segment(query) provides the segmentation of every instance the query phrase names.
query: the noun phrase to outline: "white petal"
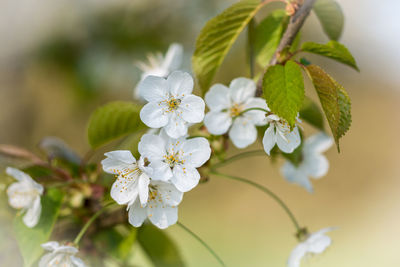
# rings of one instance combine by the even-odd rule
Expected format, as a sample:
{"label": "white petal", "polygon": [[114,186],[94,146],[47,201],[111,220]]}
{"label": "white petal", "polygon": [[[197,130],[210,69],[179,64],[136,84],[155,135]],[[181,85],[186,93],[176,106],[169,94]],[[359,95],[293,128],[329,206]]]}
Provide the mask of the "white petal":
{"label": "white petal", "polygon": [[37,194],[38,196],[39,194],[36,189],[32,186],[32,184],[26,181],[22,181],[24,182],[17,182],[12,184],[7,188],[7,192],[9,200],[9,204],[14,208],[18,209],[30,207]]}
{"label": "white petal", "polygon": [[48,251],[52,251],[56,250],[59,246],[59,243],[55,241],[51,241],[47,242],[41,245],[42,248]]}
{"label": "white petal", "polygon": [[202,137],[197,137],[199,138],[195,138],[189,139],[183,142],[182,146],[182,150],[184,154],[183,157],[184,162],[185,160],[185,164],[189,164],[193,167],[199,167],[209,160],[211,153],[211,149],[208,140]]}
{"label": "white petal", "polygon": [[224,109],[229,109],[231,105],[230,93],[229,89],[225,86],[221,84],[214,84],[205,95],[205,101],[208,107],[211,111],[220,111]]}
{"label": "white petal", "polygon": [[70,258],[72,263],[74,266],[75,267],[86,267],[85,263],[79,258],[74,256],[71,256]]}
{"label": "white petal", "polygon": [[301,141],[299,132],[297,126],[291,132],[287,132],[283,134],[285,138],[283,138],[281,134],[277,132],[276,137],[276,142],[281,151],[285,152],[286,153],[291,153],[300,145]]}
{"label": "white petal", "polygon": [[139,95],[149,102],[159,102],[165,100],[168,96],[168,86],[167,82],[164,78],[150,75],[145,78],[138,84]]}
{"label": "white petal", "polygon": [[172,176],[171,181],[176,187],[176,188],[182,192],[186,192],[189,191],[195,187],[198,183],[200,179],[200,175],[196,169],[188,166],[183,167],[179,165],[176,165],[173,170],[173,178]]}
{"label": "white petal", "polygon": [[130,166],[136,162],[136,161],[131,152],[127,150],[118,150],[120,151],[115,151],[104,153],[107,158],[101,161],[102,166],[104,171],[108,173],[115,174],[119,171],[129,167]]}
{"label": "white petal", "polygon": [[33,181],[31,177],[27,174],[26,173],[15,168],[9,167],[6,168],[6,173],[11,176],[13,176],[16,180],[21,181]]}
{"label": "white petal", "polygon": [[160,196],[162,203],[171,206],[175,206],[179,204],[182,200],[183,196],[183,192],[179,191],[174,185],[170,183],[153,181],[152,184],[156,186],[157,187],[158,195]]}
{"label": "white petal", "polygon": [[78,253],[78,249],[75,247],[66,245],[62,245],[60,246],[54,251],[55,253],[66,254],[73,255],[77,253]]}
{"label": "white petal", "polygon": [[255,95],[256,87],[256,85],[254,81],[250,79],[246,78],[235,78],[230,84],[231,96],[232,100],[236,103],[242,103],[244,102]]}
{"label": "white petal", "polygon": [[228,130],[232,123],[232,119],[231,118],[227,112],[211,111],[206,114],[204,119],[204,123],[207,129],[211,134],[216,135],[220,135],[225,134]]}
{"label": "white petal", "polygon": [[188,95],[183,98],[182,101],[179,106],[179,110],[182,111],[181,117],[187,122],[192,123],[198,123],[202,121],[204,117],[205,104],[202,98],[199,97],[194,95]]}
{"label": "white petal", "polygon": [[304,156],[304,160],[303,160],[302,164],[308,175],[309,175],[316,179],[320,178],[326,175],[329,169],[329,163],[325,156],[317,154],[310,154],[312,155],[308,155]]}
{"label": "white petal", "polygon": [[333,138],[332,138],[324,133],[321,132],[312,136],[307,139],[306,140],[304,144],[304,149],[305,153],[320,153],[324,152],[330,148],[333,144],[334,143]]}
{"label": "white petal", "polygon": [[183,136],[187,134],[188,126],[188,124],[180,117],[175,114],[177,113],[173,113],[168,123],[165,127],[165,131],[169,137],[176,139]]}
{"label": "white petal", "polygon": [[331,245],[332,241],[330,237],[325,235],[322,235],[317,238],[316,238],[311,242],[307,242],[308,244],[308,252],[314,253],[315,254],[319,254],[326,250],[325,249]]}
{"label": "white petal", "polygon": [[193,79],[190,74],[185,72],[179,71],[174,71],[168,76],[167,80],[169,87],[170,94],[176,97],[181,97],[189,95],[192,91],[193,89],[194,83]]}
{"label": "white petal", "polygon": [[139,198],[141,203],[144,204],[147,202],[148,198],[149,187],[150,179],[146,174],[142,174],[139,178],[138,184],[138,188]]}
{"label": "white petal", "polygon": [[129,211],[128,216],[129,223],[135,227],[140,227],[143,223],[147,216],[146,207],[142,208],[140,205],[139,201],[135,201],[133,204],[128,207]]}
{"label": "white petal", "polygon": [[253,123],[247,120],[246,118],[239,117],[238,116],[233,123],[232,127],[229,132],[229,136],[233,143],[237,148],[244,148],[255,142],[257,138],[257,130]]}
{"label": "white petal", "polygon": [[166,163],[160,160],[155,160],[157,161],[153,161],[150,163],[150,167],[153,168],[153,172],[151,176],[152,179],[155,180],[168,181],[172,176],[172,172],[170,167],[169,164]]}
{"label": "white petal", "polygon": [[141,138],[141,139],[138,145],[138,150],[141,155],[141,157],[146,158],[147,158],[151,161],[156,160],[162,160],[166,152],[165,148],[166,144],[162,137],[152,134],[144,134]]}
{"label": "white petal", "polygon": [[152,207],[154,208],[149,208],[147,209],[149,220],[156,226],[161,229],[164,229],[176,223],[178,219],[178,211],[177,207],[166,206],[162,206],[161,204],[157,205]]}
{"label": "white petal", "polygon": [[168,122],[169,118],[168,114],[164,112],[164,107],[160,104],[156,102],[151,102],[147,104],[141,109],[140,113],[140,117],[144,124],[151,128],[160,128],[165,126]]}
{"label": "white petal", "polygon": [[[267,123],[266,114],[265,112],[257,110],[252,110],[254,111],[249,111],[243,114],[246,118],[250,119],[255,125],[259,126],[264,125]],[[254,108],[262,108],[266,110],[267,110],[267,105],[265,100],[261,98],[257,98],[251,97],[253,98],[248,99],[245,104],[245,109]]]}
{"label": "white petal", "polygon": [[111,197],[119,204],[122,205],[135,201],[138,195],[138,177],[136,173],[134,177],[125,178],[121,176],[120,175],[114,183],[113,184],[110,193]]}
{"label": "white petal", "polygon": [[168,70],[168,72],[170,72],[179,69],[182,63],[183,53],[183,46],[177,43],[174,43],[170,45],[166,54],[163,62],[162,63],[162,68]]}
{"label": "white petal", "polygon": [[40,260],[38,266],[41,267],[47,267],[51,266],[50,263],[51,259],[52,260],[54,256],[54,254],[50,253],[46,253],[48,254],[43,255]]}
{"label": "white petal", "polygon": [[301,260],[305,255],[307,252],[307,247],[302,243],[300,243],[293,249],[289,257],[287,265],[289,267],[300,267]]}
{"label": "white petal", "polygon": [[281,169],[282,174],[288,182],[295,183],[305,188],[308,192],[312,193],[313,192],[313,188],[311,183],[306,173],[305,174],[302,168],[297,168],[291,163],[287,161],[288,162],[285,162]]}
{"label": "white petal", "polygon": [[274,129],[275,127],[271,124],[266,130],[262,141],[265,152],[269,155],[271,150],[275,145],[276,141],[276,135]]}
{"label": "white petal", "polygon": [[41,201],[40,196],[37,196],[33,202],[32,205],[27,211],[23,218],[23,220],[26,226],[30,228],[36,226],[39,221],[41,213],[42,208],[41,205]]}

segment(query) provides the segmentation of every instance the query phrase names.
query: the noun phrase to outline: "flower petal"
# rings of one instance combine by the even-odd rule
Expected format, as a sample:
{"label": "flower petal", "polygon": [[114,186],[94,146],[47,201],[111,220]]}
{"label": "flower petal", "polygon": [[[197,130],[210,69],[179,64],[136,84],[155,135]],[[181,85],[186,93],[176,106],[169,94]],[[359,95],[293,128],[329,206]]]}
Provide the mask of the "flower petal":
{"label": "flower petal", "polygon": [[236,103],[242,103],[246,101],[251,97],[254,97],[256,89],[256,85],[254,81],[250,79],[240,77],[242,78],[237,78],[233,80],[230,84],[231,96],[232,100]]}
{"label": "flower petal", "polygon": [[275,145],[276,141],[276,136],[274,128],[276,128],[271,124],[266,130],[262,141],[265,152],[269,155],[271,150]]}
{"label": "flower petal", "polygon": [[[301,141],[299,131],[297,125],[291,132],[279,133],[277,131],[276,137],[276,142],[281,151],[285,152],[286,153],[291,153],[300,145]],[[285,138],[283,138],[281,134],[283,134]]]}
{"label": "flower petal", "polygon": [[138,145],[138,150],[141,155],[142,158],[147,158],[151,161],[158,160],[162,160],[166,152],[165,147],[165,141],[160,136],[152,134],[144,134],[141,138],[141,139]]}
{"label": "flower petal", "polygon": [[138,84],[139,95],[149,102],[159,102],[165,100],[168,96],[168,86],[167,82],[164,78],[150,75],[145,78]]}
{"label": "flower petal", "polygon": [[175,112],[174,112],[170,118],[169,122],[168,123],[165,127],[164,129],[168,136],[174,139],[176,139],[183,136],[187,134],[188,127],[188,123],[187,123],[179,116],[177,116]]}
{"label": "flower petal", "polygon": [[150,163],[150,166],[153,170],[153,174],[152,172],[151,178],[154,180],[168,181],[172,176],[173,175],[170,167],[168,164],[160,160],[155,160]]}
{"label": "flower petal", "polygon": [[219,84],[214,84],[205,95],[205,101],[207,105],[211,111],[220,111],[224,109],[229,109],[231,105],[230,93],[229,89],[225,85]]}
{"label": "flower petal", "polygon": [[86,267],[85,263],[79,258],[74,256],[70,256],[71,261],[74,267]]}
{"label": "flower petal", "polygon": [[161,201],[163,204],[171,206],[175,206],[179,204],[182,200],[183,196],[183,192],[179,191],[173,184],[165,182],[157,181],[152,181],[152,185],[156,186],[157,187],[158,195],[160,198],[159,202]]}
{"label": "flower petal", "polygon": [[140,227],[143,223],[144,221],[147,217],[146,207],[142,208],[140,205],[139,201],[135,201],[133,204],[128,207],[129,211],[128,215],[128,219],[129,223],[135,227]]}
{"label": "flower petal", "polygon": [[194,82],[192,76],[188,73],[180,71],[174,71],[168,76],[167,80],[170,94],[174,96],[174,97],[178,97],[180,98],[187,95],[191,94],[192,90],[193,90]]}
{"label": "flower petal", "polygon": [[42,248],[48,251],[52,251],[56,250],[59,246],[59,243],[55,241],[51,241],[47,242],[41,245]]}
{"label": "flower petal", "polygon": [[190,191],[192,189],[197,185],[200,179],[200,175],[196,169],[192,167],[187,166],[183,167],[179,165],[175,165],[174,169],[173,170],[173,176],[171,179],[171,181],[176,187],[179,191],[184,192]]}
{"label": "flower petal", "polygon": [[333,138],[324,133],[321,132],[312,136],[307,139],[306,140],[304,144],[304,149],[305,153],[322,153],[329,149],[333,144],[334,143]]}
{"label": "flower petal", "polygon": [[115,182],[113,184],[111,188],[110,194],[113,199],[119,204],[122,205],[135,201],[138,195],[138,177],[136,173],[134,177],[127,177],[119,176]]}
{"label": "flower petal", "polygon": [[26,213],[23,218],[23,221],[27,227],[31,228],[35,226],[36,226],[39,221],[42,209],[40,196],[37,196],[34,200],[31,207],[28,208]]}
{"label": "flower petal", "polygon": [[307,251],[307,247],[305,244],[301,243],[300,243],[293,249],[290,255],[287,263],[287,267],[300,267],[300,265],[302,258],[306,255]]}
{"label": "flower petal", "polygon": [[168,123],[169,115],[165,112],[164,111],[164,107],[160,104],[157,102],[151,102],[147,104],[141,109],[140,113],[140,117],[144,124],[151,128],[159,128],[163,127]]}
{"label": "flower petal", "polygon": [[175,224],[177,222],[178,218],[178,211],[177,207],[165,206],[160,205],[156,205],[152,207],[154,208],[149,208],[147,209],[149,220],[156,226],[161,229],[165,229],[171,225]]}
{"label": "flower petal", "polygon": [[183,155],[183,159],[185,163],[185,165],[188,164],[193,167],[199,167],[209,160],[211,154],[211,150],[210,145],[207,139],[202,137],[197,137],[199,138],[194,138],[184,141],[181,148],[184,154]]}
{"label": "flower petal", "polygon": [[21,171],[18,169],[10,167],[7,167],[6,169],[6,173],[11,176],[15,178],[16,180],[21,181],[33,181],[33,179],[27,174],[25,172]]}
{"label": "flower petal", "polygon": [[[258,110],[253,110],[247,112],[243,114],[243,116],[251,120],[254,124],[258,126],[264,125],[268,122],[265,116],[266,113],[262,111]],[[245,109],[254,108],[262,108],[268,111],[266,102],[264,99],[251,97],[246,101],[245,105]]]}
{"label": "flower petal", "polygon": [[182,45],[177,43],[172,43],[169,47],[161,67],[169,72],[179,69],[182,63],[183,53],[183,49]]}
{"label": "flower petal", "polygon": [[23,181],[24,182],[17,182],[12,184],[7,188],[7,192],[10,206],[17,209],[26,208],[30,206],[34,200],[35,194],[35,192],[39,195],[35,189],[33,188],[31,183]]}
{"label": "flower petal", "polygon": [[288,162],[285,162],[281,169],[282,174],[288,182],[293,183],[295,183],[305,188],[308,192],[312,193],[313,191],[313,187],[306,173],[305,174],[303,170],[301,167],[297,168],[291,163],[287,161]]}
{"label": "flower petal", "polygon": [[202,98],[199,97],[194,95],[188,95],[183,98],[181,103],[179,106],[179,110],[183,111],[182,112],[181,116],[186,122],[193,123],[198,123],[202,121],[204,117],[205,104]]}
{"label": "flower petal", "polygon": [[139,197],[141,204],[143,204],[147,203],[148,197],[150,179],[147,175],[143,173],[144,174],[140,175],[138,182],[138,191]]}
{"label": "flower petal", "polygon": [[102,166],[104,171],[108,173],[115,174],[117,174],[119,170],[122,170],[128,167],[136,162],[136,160],[133,156],[131,152],[127,150],[116,150],[118,151],[113,151],[105,153],[105,155],[107,158],[101,161]]}
{"label": "flower petal", "polygon": [[231,118],[227,112],[213,111],[211,111],[206,114],[204,119],[204,123],[207,129],[211,134],[216,135],[220,135],[225,134],[228,130],[232,123],[232,119]]}
{"label": "flower petal", "polygon": [[246,119],[247,118],[238,117],[233,123],[232,127],[229,132],[229,136],[233,143],[237,148],[244,148],[255,142],[257,138],[257,130],[253,123]]}
{"label": "flower petal", "polygon": [[302,163],[303,167],[307,173],[309,175],[316,179],[320,178],[326,175],[329,169],[329,163],[325,156],[318,154],[309,154],[304,156],[304,159]]}

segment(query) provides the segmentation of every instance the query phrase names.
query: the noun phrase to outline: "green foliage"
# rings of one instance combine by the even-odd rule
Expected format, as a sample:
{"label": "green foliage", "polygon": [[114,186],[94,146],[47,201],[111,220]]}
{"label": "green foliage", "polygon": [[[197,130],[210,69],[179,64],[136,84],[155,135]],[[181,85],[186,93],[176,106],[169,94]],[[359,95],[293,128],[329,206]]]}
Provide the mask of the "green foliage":
{"label": "green foliage", "polygon": [[311,78],[315,88],[319,96],[321,103],[336,143],[339,152],[340,151],[339,144],[339,139],[346,133],[350,126],[351,122],[351,102],[344,88],[318,66],[314,65],[311,65],[306,68]]}
{"label": "green foliage", "polygon": [[47,242],[50,236],[59,213],[60,208],[63,196],[61,191],[57,189],[49,189],[45,195],[41,198],[42,212],[38,223],[34,228],[29,228],[24,224],[22,219],[23,215],[17,216],[14,221],[14,231],[24,262],[24,267],[30,267],[37,261],[43,250],[41,244]]}
{"label": "green foliage", "polygon": [[344,24],[344,16],[341,8],[337,2],[333,0],[317,0],[313,8],[321,24],[324,31],[328,37],[332,40],[338,40],[341,36]]}
{"label": "green foliage", "polygon": [[275,52],[275,51],[278,46],[283,33],[286,27],[288,21],[285,10],[275,10],[257,25],[255,35],[255,44],[254,44],[256,56],[256,60],[259,65],[263,67],[267,65]]}
{"label": "green foliage", "polygon": [[317,129],[324,130],[324,125],[323,116],[319,106],[310,99],[306,97],[304,100],[303,105],[299,113],[300,114],[300,118],[304,120],[313,126],[317,128]]}
{"label": "green foliage", "polygon": [[96,148],[108,142],[121,137],[127,134],[144,129],[144,125],[139,118],[140,106],[139,106],[130,102],[115,101],[107,104],[99,108],[92,114],[88,124],[88,140],[92,148]]}
{"label": "green foliage", "polygon": [[226,55],[237,38],[242,31],[262,6],[264,4],[259,0],[242,0],[225,10],[220,14],[208,21],[200,33],[197,39],[194,53],[192,59],[192,67],[203,93],[207,91],[218,69],[222,63]]}
{"label": "green foliage", "polygon": [[149,257],[153,263],[155,267],[180,267],[185,265],[176,246],[172,240],[161,230],[150,224],[146,224],[139,228],[137,237],[140,244],[143,249]]}
{"label": "green foliage", "polygon": [[263,80],[263,85],[264,95],[269,107],[273,113],[286,120],[293,127],[295,123],[297,115],[303,103],[304,95],[304,84],[303,77],[300,66],[293,61],[288,61],[285,66],[279,65],[275,65],[268,68]]}
{"label": "green foliage", "polygon": [[359,70],[355,61],[352,55],[346,47],[338,42],[333,40],[325,44],[320,44],[312,42],[306,42],[302,44],[301,50],[303,51],[312,53],[324,56],[336,60],[349,66],[357,70]]}

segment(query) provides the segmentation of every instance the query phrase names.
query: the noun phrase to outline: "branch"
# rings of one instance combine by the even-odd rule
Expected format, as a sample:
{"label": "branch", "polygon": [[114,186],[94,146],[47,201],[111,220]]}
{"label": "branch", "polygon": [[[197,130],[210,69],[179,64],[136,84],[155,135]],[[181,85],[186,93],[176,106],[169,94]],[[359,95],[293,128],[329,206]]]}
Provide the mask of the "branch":
{"label": "branch", "polygon": [[292,44],[300,29],[302,27],[312,8],[314,3],[317,0],[304,0],[304,4],[294,13],[290,19],[288,26],[275,52],[263,74],[260,78],[257,83],[257,87],[256,96],[261,96],[263,92],[262,91],[262,83],[264,75],[269,66],[276,65],[278,62],[279,55],[284,49]]}

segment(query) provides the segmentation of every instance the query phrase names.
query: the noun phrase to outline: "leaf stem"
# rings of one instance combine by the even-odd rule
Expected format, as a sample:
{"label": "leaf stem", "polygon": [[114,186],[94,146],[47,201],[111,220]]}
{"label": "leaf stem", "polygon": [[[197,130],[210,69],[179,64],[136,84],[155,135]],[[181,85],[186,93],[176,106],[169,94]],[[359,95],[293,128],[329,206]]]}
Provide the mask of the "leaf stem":
{"label": "leaf stem", "polygon": [[224,262],[223,261],[210,246],[197,235],[184,225],[178,221],[177,224],[179,226],[183,229],[198,241],[208,250],[221,265],[222,266],[226,266]]}
{"label": "leaf stem", "polygon": [[217,172],[212,170],[210,173],[221,177],[229,179],[234,180],[248,184],[262,191],[274,199],[285,211],[293,223],[297,231],[297,232],[301,231],[301,228],[299,224],[294,215],[285,203],[274,193],[267,188],[250,180],[245,179],[240,177],[234,176],[229,175]]}
{"label": "leaf stem", "polygon": [[258,111],[262,111],[268,114],[265,115],[269,115],[272,114],[270,111],[262,108],[256,107],[252,107],[254,108],[249,108],[242,111],[236,116],[235,117],[235,118],[240,116],[247,112],[256,110]]}
{"label": "leaf stem", "polygon": [[261,150],[255,150],[243,152],[235,155],[229,158],[228,158],[221,162],[217,163],[210,167],[212,170],[215,169],[219,168],[225,165],[233,162],[243,158],[255,156],[264,155],[265,153],[265,151],[260,149]]}

